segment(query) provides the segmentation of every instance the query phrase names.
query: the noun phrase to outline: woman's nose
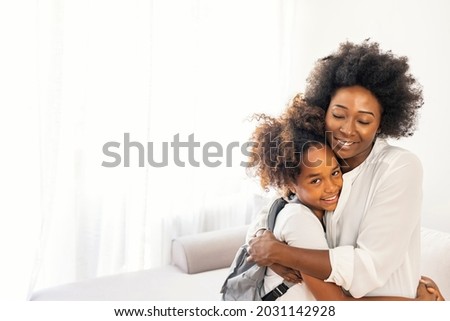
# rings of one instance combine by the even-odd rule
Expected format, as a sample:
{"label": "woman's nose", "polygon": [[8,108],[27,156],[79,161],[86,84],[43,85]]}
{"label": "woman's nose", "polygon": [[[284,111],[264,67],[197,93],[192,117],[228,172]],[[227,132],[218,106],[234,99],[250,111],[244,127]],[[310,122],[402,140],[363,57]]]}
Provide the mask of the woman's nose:
{"label": "woman's nose", "polygon": [[348,135],[352,135],[354,132],[354,126],[353,121],[349,120],[347,121],[341,125],[340,130],[343,134]]}

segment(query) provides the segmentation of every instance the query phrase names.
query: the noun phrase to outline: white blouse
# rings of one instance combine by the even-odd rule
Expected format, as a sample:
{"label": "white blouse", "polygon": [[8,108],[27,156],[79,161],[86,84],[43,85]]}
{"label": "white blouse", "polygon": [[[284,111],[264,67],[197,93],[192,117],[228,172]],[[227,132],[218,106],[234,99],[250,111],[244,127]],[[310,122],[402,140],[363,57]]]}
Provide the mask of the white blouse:
{"label": "white blouse", "polygon": [[332,273],[326,281],[333,282],[347,290],[355,297],[382,295],[399,296],[414,298],[420,276],[420,220],[422,200],[422,168],[420,160],[410,152],[398,147],[391,146],[384,140],[378,138],[368,158],[358,167],[343,175],[344,183],[336,211],[327,213],[325,218],[328,243],[330,247],[330,259],[332,267]]}

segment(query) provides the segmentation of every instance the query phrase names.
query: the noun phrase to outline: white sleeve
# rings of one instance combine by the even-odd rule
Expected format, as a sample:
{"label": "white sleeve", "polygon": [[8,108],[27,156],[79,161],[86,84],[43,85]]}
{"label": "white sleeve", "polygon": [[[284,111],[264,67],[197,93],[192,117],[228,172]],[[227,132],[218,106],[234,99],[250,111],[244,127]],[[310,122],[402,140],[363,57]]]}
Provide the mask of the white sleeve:
{"label": "white sleeve", "polygon": [[286,242],[289,246],[312,249],[328,249],[328,245],[322,225],[317,217],[307,209],[296,204],[294,205],[287,205],[280,214],[275,225],[274,234],[282,241]]}
{"label": "white sleeve", "polygon": [[255,218],[250,225],[247,231],[246,238],[246,243],[248,243],[254,236],[257,230],[261,228],[267,228],[267,223],[268,215],[270,208],[276,199],[278,199],[280,196],[277,195],[272,198],[257,214]]}
{"label": "white sleeve", "polygon": [[377,184],[373,200],[360,225],[356,246],[341,246],[330,250],[330,259],[332,266],[332,273],[326,281],[335,283],[350,291],[353,297],[360,298],[375,289],[384,285],[389,278],[403,262],[414,232],[420,224],[420,218],[422,198],[422,167],[420,161],[414,154],[404,154],[391,162],[389,167]]}

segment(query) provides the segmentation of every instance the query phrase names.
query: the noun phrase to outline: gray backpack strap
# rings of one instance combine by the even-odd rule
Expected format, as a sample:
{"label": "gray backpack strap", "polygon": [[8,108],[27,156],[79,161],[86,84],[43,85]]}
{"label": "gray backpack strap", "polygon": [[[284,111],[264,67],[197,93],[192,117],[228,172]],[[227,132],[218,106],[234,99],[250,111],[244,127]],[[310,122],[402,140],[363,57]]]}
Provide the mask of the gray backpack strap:
{"label": "gray backpack strap", "polygon": [[269,231],[273,231],[275,224],[276,218],[278,214],[284,207],[287,203],[287,201],[282,198],[277,198],[271,206],[269,212],[268,217],[268,221],[267,226]]}
{"label": "gray backpack strap", "polygon": [[[268,216],[268,221],[267,223],[269,231],[273,232],[277,215],[278,215],[287,203],[287,201],[282,198],[278,198],[274,202],[270,208]],[[283,281],[282,283],[261,298],[262,301],[275,301],[279,297],[286,293],[289,288]]]}

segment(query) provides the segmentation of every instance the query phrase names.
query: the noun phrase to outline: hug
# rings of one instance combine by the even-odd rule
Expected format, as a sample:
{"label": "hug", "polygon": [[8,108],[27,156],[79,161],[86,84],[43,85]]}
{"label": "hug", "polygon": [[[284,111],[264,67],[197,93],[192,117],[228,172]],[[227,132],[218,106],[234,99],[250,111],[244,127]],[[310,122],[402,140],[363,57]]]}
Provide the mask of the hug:
{"label": "hug", "polygon": [[[430,279],[420,275],[420,219],[422,204],[422,185],[423,175],[421,162],[414,154],[404,149],[390,145],[387,140],[410,136],[414,133],[419,109],[423,104],[422,89],[419,83],[409,72],[408,59],[380,49],[378,44],[367,40],[360,44],[342,43],[337,51],[317,62],[310,75],[303,95],[296,96],[283,114],[277,118],[262,115],[252,138],[258,143],[254,151],[263,160],[253,166],[254,174],[259,177],[264,188],[273,187],[289,202],[280,213],[273,233],[268,231],[256,236],[255,231],[264,226],[267,208],[262,211],[260,218],[253,223],[248,232],[250,259],[259,265],[268,267],[265,279],[265,292],[270,291],[284,280],[287,290],[276,300],[348,300],[360,298],[378,300],[444,300],[436,284]],[[264,150],[264,138],[269,132],[280,141],[276,157]],[[297,157],[299,166],[292,168],[286,165],[286,157]],[[327,161],[308,164],[304,159],[327,160],[331,158],[331,162]],[[294,141],[293,147],[282,149],[286,141]],[[270,157],[274,162],[264,162],[265,157]]]}

